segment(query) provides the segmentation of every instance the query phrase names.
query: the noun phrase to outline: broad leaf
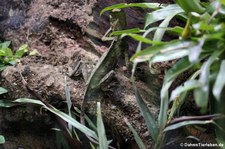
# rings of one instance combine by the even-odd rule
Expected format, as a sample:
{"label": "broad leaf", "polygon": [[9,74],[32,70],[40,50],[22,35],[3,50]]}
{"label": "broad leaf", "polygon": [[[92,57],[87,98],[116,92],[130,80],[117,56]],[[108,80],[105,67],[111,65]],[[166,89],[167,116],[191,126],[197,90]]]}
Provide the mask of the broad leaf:
{"label": "broad leaf", "polygon": [[9,47],[9,45],[12,43],[9,41],[7,41],[0,44],[0,49],[4,50]]}
{"label": "broad leaf", "polygon": [[22,44],[24,45],[21,45],[19,49],[16,51],[15,55],[17,58],[21,58],[27,51],[28,53],[28,45],[26,44]]}

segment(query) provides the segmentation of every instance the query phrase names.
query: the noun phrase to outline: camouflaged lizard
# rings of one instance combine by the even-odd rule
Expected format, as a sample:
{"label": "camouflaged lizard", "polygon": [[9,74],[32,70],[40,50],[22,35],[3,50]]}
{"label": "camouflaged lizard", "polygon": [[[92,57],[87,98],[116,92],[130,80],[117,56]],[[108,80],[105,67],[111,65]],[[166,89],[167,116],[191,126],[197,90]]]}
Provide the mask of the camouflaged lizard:
{"label": "camouflaged lizard", "polygon": [[[114,38],[110,46],[106,52],[102,55],[96,66],[92,72],[87,82],[87,86],[81,108],[84,113],[85,104],[87,101],[94,100],[94,101],[99,100],[99,91],[101,84],[107,77],[110,71],[114,69],[116,66],[118,61],[121,56],[125,51],[127,47],[126,43],[119,36],[115,37],[105,37],[110,39]],[[122,30],[126,28],[126,17],[124,12],[120,10],[116,9],[111,12],[110,17],[111,30],[114,31]],[[104,36],[102,40],[105,40]]]}

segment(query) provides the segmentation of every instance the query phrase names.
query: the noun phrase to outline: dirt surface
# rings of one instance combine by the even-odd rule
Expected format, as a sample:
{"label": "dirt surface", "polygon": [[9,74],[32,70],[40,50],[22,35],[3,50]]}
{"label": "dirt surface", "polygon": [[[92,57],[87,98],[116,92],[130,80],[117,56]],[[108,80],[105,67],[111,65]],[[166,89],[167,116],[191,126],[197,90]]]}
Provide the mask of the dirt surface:
{"label": "dirt surface", "polygon": [[[4,15],[0,16],[0,31],[2,39],[12,41],[12,48],[16,49],[23,43],[27,43],[30,50],[38,50],[37,56],[26,56],[15,66],[7,67],[3,72],[1,78],[1,85],[9,90],[7,98],[13,100],[19,98],[26,97],[35,98],[29,94],[22,83],[20,72],[28,84],[35,92],[41,96],[43,100],[59,108],[66,106],[64,89],[65,81],[65,76],[71,93],[71,98],[74,106],[80,108],[86,86],[85,82],[93,69],[99,58],[106,50],[110,46],[108,42],[104,43],[100,39],[109,27],[109,19],[107,13],[100,17],[99,14],[100,10],[107,6],[122,2],[131,2],[131,1],[118,0],[114,1],[110,0],[89,0],[87,4],[79,0],[22,0],[24,1],[4,1],[0,6],[1,9],[5,5],[4,10],[0,9]],[[129,79],[130,75],[130,70],[124,71],[123,63],[119,63],[114,76],[102,89],[104,99],[102,102],[102,112],[104,120],[107,126],[107,132],[109,132],[109,139],[113,139],[122,144],[126,140],[132,142],[133,138],[123,119],[126,117],[132,124],[148,147],[152,149],[152,144],[151,139],[148,134],[146,126],[137,106],[133,89]],[[137,86],[143,98],[148,104],[150,110],[156,115],[158,114],[159,98],[159,91],[160,85],[158,75],[150,75],[148,71],[143,66],[137,69]],[[28,115],[30,119],[24,120],[18,111],[23,111],[21,107],[12,109],[11,113],[15,113],[15,117],[8,119],[3,115],[1,119],[6,126],[14,128],[12,125],[21,124],[17,121],[24,121],[25,125],[31,125],[31,128],[35,127],[40,132],[44,129],[49,129],[53,125],[45,115],[28,107]],[[46,142],[41,138],[38,143],[33,146],[29,146],[29,142],[33,142],[33,138],[37,135],[35,132],[25,131],[21,128],[20,133],[20,141],[16,140],[14,134],[10,133],[6,134],[7,143],[14,142],[14,147],[21,145],[25,148],[49,148],[48,144],[54,144],[54,132],[49,131],[45,137],[50,139]],[[144,10],[130,9],[125,10],[127,17],[128,28],[143,26]],[[90,103],[87,113],[95,116],[95,110]],[[131,55],[136,43],[128,39]],[[34,124],[41,119],[43,120],[42,126],[39,126],[40,123]],[[1,132],[7,132],[8,129],[3,127]],[[37,137],[44,138],[41,133]],[[3,110],[2,113],[7,113],[7,110]],[[10,10],[11,15],[7,14]],[[27,133],[31,134],[31,136],[25,134]],[[20,119],[15,118],[20,117]]]}

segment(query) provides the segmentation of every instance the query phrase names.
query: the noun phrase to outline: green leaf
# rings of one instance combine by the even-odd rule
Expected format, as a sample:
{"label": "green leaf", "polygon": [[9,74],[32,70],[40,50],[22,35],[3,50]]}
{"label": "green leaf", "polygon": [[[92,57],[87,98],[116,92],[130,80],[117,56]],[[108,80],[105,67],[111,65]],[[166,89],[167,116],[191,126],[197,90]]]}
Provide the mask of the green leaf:
{"label": "green leaf", "polygon": [[104,12],[113,10],[114,9],[120,9],[132,7],[137,7],[146,8],[157,9],[161,7],[166,6],[159,3],[128,3],[130,4],[125,3],[121,3],[119,4],[114,5],[104,8],[100,13],[101,16]]}
{"label": "green leaf", "polygon": [[161,100],[160,111],[158,119],[159,127],[160,128],[164,127],[165,123],[166,125],[167,119],[167,115],[169,102],[168,95],[169,94],[168,91],[171,85],[174,80],[172,80],[168,82],[164,82],[161,90],[160,96]]}
{"label": "green leaf", "polygon": [[222,3],[224,6],[225,4],[225,0],[219,0],[221,4]]}
{"label": "green leaf", "polygon": [[7,108],[15,106],[18,106],[20,104],[16,103],[15,103],[9,100],[2,99],[1,101],[0,99],[0,107]]}
{"label": "green leaf", "polygon": [[8,63],[12,65],[16,65],[16,64],[18,60],[10,60]]}
{"label": "green leaf", "polygon": [[175,89],[172,91],[171,95],[170,100],[174,100],[175,98],[179,97],[181,93],[189,91],[189,90],[193,90],[193,89],[201,87],[201,84],[196,80],[189,80],[185,82],[184,85],[180,86],[179,86]]}
{"label": "green leaf", "polygon": [[197,105],[198,106],[202,108],[206,108],[208,104],[209,87],[209,82],[210,78],[209,80],[210,74],[210,67],[213,63],[218,57],[220,55],[223,53],[224,49],[222,50],[216,50],[203,65],[201,69],[201,73],[199,79],[200,84],[201,82],[201,87],[197,89],[194,91],[195,101]]}
{"label": "green leaf", "polygon": [[101,110],[101,106],[100,102],[97,102],[97,129],[99,140],[99,145],[100,149],[108,149],[108,144],[105,131],[104,124],[102,119]]}
{"label": "green leaf", "polygon": [[189,69],[194,65],[190,63],[188,59],[188,57],[185,57],[180,60],[174,65],[173,66],[172,68],[167,71],[164,78],[165,82],[168,82],[172,80],[173,79],[174,79],[179,75],[185,71]]}
{"label": "green leaf", "polygon": [[194,63],[198,61],[199,60],[199,56],[200,56],[202,50],[202,46],[203,46],[205,42],[205,38],[201,38],[201,39],[198,43],[198,44],[194,46],[189,49],[190,50],[189,53],[189,61],[192,63]]}
{"label": "green leaf", "polygon": [[29,56],[41,55],[40,54],[35,48],[34,50],[33,50],[29,52]]}
{"label": "green leaf", "polygon": [[5,48],[5,56],[8,58],[13,57],[13,53],[11,49],[9,48]]}
{"label": "green leaf", "polygon": [[0,87],[0,94],[3,94],[9,92],[4,88]]}
{"label": "green leaf", "polygon": [[98,139],[98,138],[96,134],[93,130],[91,130],[85,126],[81,124],[73,118],[67,114],[51,106],[51,107],[46,106],[44,103],[38,100],[23,98],[21,98],[16,100],[13,102],[24,103],[30,103],[37,104],[42,106],[48,110],[61,118],[65,121],[71,124],[71,125],[79,130],[85,134],[96,139],[97,141]]}
{"label": "green leaf", "polygon": [[8,66],[0,66],[0,71],[2,71]]}
{"label": "green leaf", "polygon": [[[65,77],[64,88],[66,99],[67,106],[68,110],[68,115],[72,117],[71,113],[71,109],[72,105],[70,93],[69,87],[67,86],[66,75]],[[72,125],[70,124],[68,124],[68,128],[70,131],[71,133],[72,131]]]}
{"label": "green leaf", "polygon": [[157,41],[153,41],[142,36],[137,34],[123,34],[122,37],[127,36],[128,36],[138,41],[145,43],[157,45],[161,44],[164,42]]}
{"label": "green leaf", "polygon": [[0,135],[0,144],[4,144],[5,143],[5,139],[4,136]]}
{"label": "green leaf", "polygon": [[143,116],[147,126],[148,130],[149,131],[151,136],[156,143],[157,138],[159,134],[159,129],[154,118],[148,108],[146,104],[145,102],[144,104],[144,102],[136,87],[134,83],[133,84],[133,85],[135,93],[136,100],[137,102],[142,115]]}
{"label": "green leaf", "polygon": [[147,48],[143,50],[138,52],[131,57],[131,61],[136,62],[142,62],[147,61],[153,56],[159,52],[163,53],[175,50],[177,50],[177,51],[181,49],[187,49],[191,47],[196,43],[191,41],[185,41],[176,40],[163,44],[159,45],[155,45]]}
{"label": "green leaf", "polygon": [[198,124],[206,124],[213,123],[213,120],[203,120],[205,121],[197,120],[192,120],[188,121],[184,121],[174,124],[167,126],[164,130],[164,132],[171,130],[173,130],[184,126]]}
{"label": "green leaf", "polygon": [[4,49],[8,48],[11,43],[10,41],[7,41],[0,44],[0,49],[4,50]]}
{"label": "green leaf", "polygon": [[188,49],[179,49],[181,50],[176,50],[170,51],[163,53],[159,52],[158,54],[154,55],[150,61],[153,63],[160,62],[168,61],[181,58],[188,55],[189,51]]}
{"label": "green leaf", "polygon": [[143,142],[138,134],[131,124],[130,124],[126,118],[124,118],[125,123],[126,123],[133,134],[135,140],[137,144],[140,149],[146,149],[146,148]]}
{"label": "green leaf", "polygon": [[145,30],[142,30],[138,28],[132,28],[134,29],[121,30],[117,31],[113,31],[110,35],[111,36],[116,36],[124,34],[133,34],[138,33],[145,32]]}
{"label": "green leaf", "polygon": [[176,35],[181,35],[184,29],[185,28],[183,28],[179,26],[176,26],[172,28],[168,28],[168,32],[171,33],[178,34]]}
{"label": "green leaf", "polygon": [[180,5],[181,8],[185,10],[186,14],[187,13],[195,12],[201,14],[205,11],[205,8],[201,6],[200,1],[201,0],[176,0],[176,3]]}
{"label": "green leaf", "polygon": [[19,49],[16,51],[15,55],[17,58],[21,58],[27,51],[28,53],[28,45],[26,44],[22,44],[24,45],[21,45]]}
{"label": "green leaf", "polygon": [[223,60],[221,64],[219,72],[213,87],[213,94],[215,98],[219,101],[220,101],[220,99],[221,93],[225,84],[224,73],[225,75],[225,60]]}
{"label": "green leaf", "polygon": [[[95,131],[97,131],[97,127],[87,115],[85,113],[84,117],[90,127],[91,128]],[[80,114],[81,114],[81,111],[76,107],[74,107],[75,111]]]}
{"label": "green leaf", "polygon": [[[161,41],[165,33],[167,26],[168,28],[169,23],[171,20],[173,18],[178,14],[184,11],[181,9],[177,9],[179,10],[172,12],[174,13],[169,14],[168,13],[166,17],[159,26],[159,29],[157,29],[154,35],[153,40],[154,41]],[[161,28],[165,28],[166,29],[161,29]]]}
{"label": "green leaf", "polygon": [[0,56],[5,56],[5,51],[1,49],[0,50]]}
{"label": "green leaf", "polygon": [[161,9],[154,11],[151,13],[147,14],[146,20],[145,23],[145,28],[146,28],[151,24],[157,22],[161,20],[163,20],[169,16],[173,16],[171,15],[176,14],[183,12],[184,12],[178,5],[174,4],[171,4]]}

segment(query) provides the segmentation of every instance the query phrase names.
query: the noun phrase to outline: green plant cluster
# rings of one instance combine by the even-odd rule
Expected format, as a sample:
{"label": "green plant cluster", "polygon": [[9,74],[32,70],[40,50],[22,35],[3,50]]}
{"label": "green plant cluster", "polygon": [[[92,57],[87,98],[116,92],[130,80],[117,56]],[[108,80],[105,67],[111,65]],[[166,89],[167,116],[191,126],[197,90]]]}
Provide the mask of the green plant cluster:
{"label": "green plant cluster", "polygon": [[23,55],[27,52],[28,52],[28,48],[27,44],[25,44],[21,46],[20,47],[15,53],[15,54],[13,53],[11,48],[9,47],[11,42],[7,41],[5,42],[0,43],[0,71],[4,70],[5,67],[10,64],[11,65],[15,65]]}
{"label": "green plant cluster", "polygon": [[[154,10],[147,14],[144,29],[133,29],[114,32],[110,35],[121,35],[121,37],[128,36],[140,42],[135,53],[130,59],[134,63],[133,68],[133,74],[132,81],[133,81],[138,104],[145,120],[151,136],[155,142],[155,148],[159,148],[163,146],[163,137],[166,131],[176,129],[188,125],[213,123],[217,126],[216,130],[217,142],[225,144],[224,117],[225,112],[224,108],[225,104],[224,97],[224,90],[225,81],[223,78],[225,71],[225,61],[224,57],[225,43],[225,28],[224,24],[225,4],[225,0],[213,0],[209,2],[201,2],[198,0],[176,0],[175,4],[144,3],[138,4],[119,4],[105,8],[101,13],[115,9],[119,9],[123,8],[132,7],[150,8]],[[136,67],[138,63],[147,62],[151,65],[158,62],[166,62],[173,60],[178,60],[172,67],[172,68],[166,71],[160,95],[161,101],[160,111],[157,122],[155,121],[135,86],[135,80],[134,75]],[[213,115],[204,115],[205,120],[201,117],[194,115],[191,117],[179,117],[179,113],[183,104],[188,101],[187,94],[193,93],[196,106],[201,109],[202,114],[208,113]],[[188,71],[194,73],[181,85],[177,87],[169,94],[169,89],[174,81],[176,81],[177,77]],[[169,27],[170,21],[174,18],[186,23],[185,27],[181,26]],[[168,41],[163,41],[163,36],[166,34],[176,34],[179,38]],[[140,148],[145,148],[138,138],[137,140]],[[149,44],[149,47],[142,49],[142,43]],[[153,34],[153,39],[148,38],[148,34]],[[158,26],[155,25],[156,22],[160,22]],[[176,121],[171,120],[177,116]],[[168,107],[170,103],[172,103],[172,107]]]}

